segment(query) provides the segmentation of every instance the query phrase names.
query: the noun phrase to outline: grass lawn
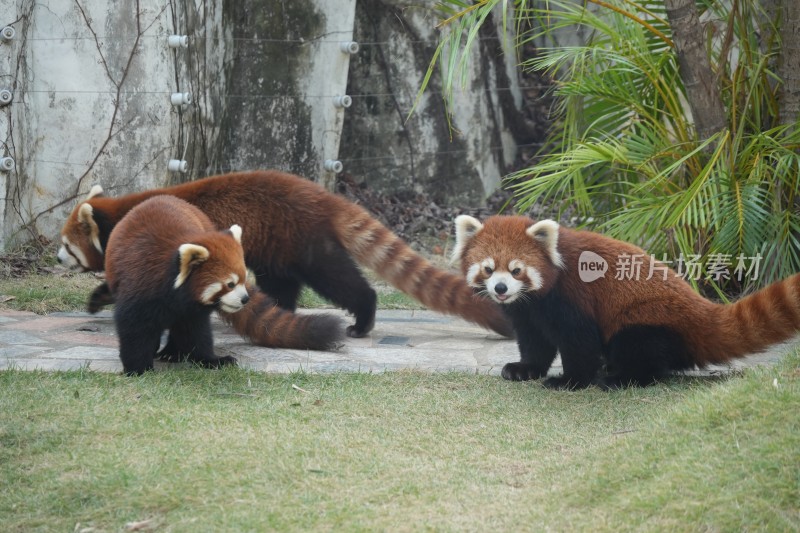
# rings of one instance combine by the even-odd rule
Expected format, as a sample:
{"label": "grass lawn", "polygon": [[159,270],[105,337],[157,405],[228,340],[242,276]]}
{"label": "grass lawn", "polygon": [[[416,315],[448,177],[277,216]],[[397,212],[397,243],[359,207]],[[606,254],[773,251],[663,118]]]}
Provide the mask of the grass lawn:
{"label": "grass lawn", "polygon": [[[63,276],[38,275],[30,275],[23,278],[0,278],[0,306],[42,314],[60,311],[84,311],[89,294],[94,288],[101,283],[101,279],[90,273],[76,273]],[[369,281],[378,294],[380,309],[421,309],[421,305],[415,300],[372,276]],[[298,307],[311,308],[328,308],[332,305],[309,289],[304,288],[298,302]]]}
{"label": "grass lawn", "polygon": [[399,372],[385,374],[267,375],[234,368],[219,370],[179,369],[133,378],[90,372],[54,373],[0,371],[0,521],[5,531],[118,531],[134,521],[159,531],[374,530],[413,531],[429,529],[447,531],[587,530],[684,531],[797,530],[800,526],[800,353],[791,355],[780,368],[752,371],[724,380],[679,379],[648,388],[607,393],[592,389],[578,392],[553,392],[532,383],[512,383],[488,376]]}
{"label": "grass lawn", "polygon": [[[216,371],[178,368],[134,378],[91,372],[56,373],[0,371],[0,522],[3,531],[299,531],[753,531],[800,530],[800,351],[788,356],[779,367],[753,370],[724,379],[677,379],[641,390],[560,392],[545,390],[537,383],[511,383],[496,377],[459,373],[313,374],[271,375],[232,367]],[[14,296],[3,305],[41,311],[80,309],[97,280],[86,275],[74,277],[31,277],[24,280],[0,280],[0,295]],[[412,305],[388,291],[379,290],[382,306]],[[307,305],[320,305],[310,295]]]}

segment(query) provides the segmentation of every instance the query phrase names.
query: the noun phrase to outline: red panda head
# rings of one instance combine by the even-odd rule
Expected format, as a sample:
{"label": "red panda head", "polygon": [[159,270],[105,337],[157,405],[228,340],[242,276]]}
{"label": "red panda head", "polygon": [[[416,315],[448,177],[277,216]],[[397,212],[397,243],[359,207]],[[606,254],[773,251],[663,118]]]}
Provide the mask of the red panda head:
{"label": "red panda head", "polygon": [[102,271],[104,267],[104,252],[100,238],[100,229],[95,219],[95,209],[90,200],[102,195],[102,188],[98,185],[94,185],[85,200],[76,206],[61,230],[61,238],[62,244],[57,255],[59,262],[70,268],[88,271]]}
{"label": "red panda head", "polygon": [[462,215],[455,219],[456,233],[456,244],[453,254],[453,262],[458,261],[469,285],[485,293],[497,303],[509,304],[532,293],[543,294],[550,290],[563,267],[562,257],[558,250],[559,225],[550,219],[536,222],[524,217],[500,216],[491,217],[483,223],[470,216]]}
{"label": "red panda head", "polygon": [[179,260],[179,272],[174,282],[174,288],[187,287],[194,300],[201,304],[216,307],[227,313],[238,312],[250,298],[246,288],[246,270],[241,242],[241,228],[236,224],[228,230],[220,232],[208,232],[193,242],[181,244],[178,250]]}

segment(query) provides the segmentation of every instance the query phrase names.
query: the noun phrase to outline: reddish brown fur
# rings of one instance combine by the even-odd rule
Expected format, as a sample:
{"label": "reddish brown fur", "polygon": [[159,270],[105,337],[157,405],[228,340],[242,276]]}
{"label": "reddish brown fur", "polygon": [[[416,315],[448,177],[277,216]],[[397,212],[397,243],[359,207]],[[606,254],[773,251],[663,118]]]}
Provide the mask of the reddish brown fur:
{"label": "reddish brown fur", "polygon": [[[563,258],[564,270],[557,268],[552,262],[542,244],[528,237],[524,231],[535,222],[524,217],[492,217],[483,222],[483,229],[466,245],[462,254],[462,269],[465,275],[470,265],[492,256],[500,268],[516,258],[537,269],[542,274],[543,286],[537,294],[557,291],[597,324],[605,343],[624,328],[635,325],[665,326],[680,334],[689,350],[694,363],[701,366],[711,363],[720,363],[762,350],[771,345],[789,339],[800,330],[800,274],[796,274],[730,305],[712,303],[699,295],[671,269],[666,281],[659,270],[648,280],[650,256],[638,247],[596,233],[560,228],[558,232],[558,250]],[[590,283],[581,281],[577,273],[578,258],[584,250],[595,252],[606,260],[610,268],[604,277]],[[643,261],[640,280],[615,280],[616,259],[623,253],[631,255],[642,254]]]}
{"label": "reddish brown fur", "polygon": [[205,247],[210,253],[211,259],[203,264],[187,279],[186,284],[195,300],[199,302],[203,290],[212,283],[223,279],[234,273],[245,279],[246,272],[241,245],[228,234],[217,231],[209,219],[198,210],[183,202],[176,203],[164,198],[156,198],[152,205],[161,209],[149,209],[146,216],[139,216],[118,228],[109,239],[108,254],[106,258],[106,280],[113,294],[117,297],[130,295],[144,300],[159,294],[162,288],[159,284],[165,282],[174,282],[174,278],[165,280],[165,273],[174,261],[176,252],[181,244],[190,242]]}
{"label": "reddish brown fur", "polygon": [[[216,176],[168,188],[148,191],[116,198],[96,197],[87,201],[93,208],[102,243],[115,224],[133,207],[148,197],[159,194],[174,195],[196,205],[220,228],[236,223],[245,228],[242,239],[247,263],[258,275],[260,270],[269,271],[270,276],[290,278],[313,251],[309,243],[319,243],[326,239],[339,243],[359,264],[371,268],[397,288],[409,294],[433,310],[460,316],[505,335],[512,334],[509,323],[494,303],[477,297],[459,276],[438,269],[411,249],[399,238],[369,215],[367,211],[339,196],[329,193],[317,184],[296,176],[275,171],[253,171]],[[61,233],[85,252],[91,270],[102,270],[103,254],[92,246],[86,226],[77,220],[78,205],[63,228]],[[360,334],[365,334],[373,325],[363,316]],[[279,296],[259,281],[260,286],[281,301]],[[294,301],[290,294],[288,305],[280,304],[293,310]],[[278,279],[276,290],[286,280]],[[333,284],[326,281],[313,288]],[[312,283],[310,279],[301,279],[300,283]],[[335,300],[334,295],[323,295]]]}

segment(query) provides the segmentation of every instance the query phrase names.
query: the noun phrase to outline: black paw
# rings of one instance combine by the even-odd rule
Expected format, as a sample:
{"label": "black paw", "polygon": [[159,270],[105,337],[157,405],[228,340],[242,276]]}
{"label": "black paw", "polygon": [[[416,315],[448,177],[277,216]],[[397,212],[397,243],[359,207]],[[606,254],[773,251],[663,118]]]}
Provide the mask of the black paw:
{"label": "black paw", "polygon": [[155,370],[152,364],[143,366],[134,368],[124,368],[123,373],[126,376],[130,377],[141,376],[147,372],[151,372]]}
{"label": "black paw", "polygon": [[501,375],[504,379],[514,381],[525,381],[538,379],[547,374],[547,369],[543,370],[532,365],[520,362],[506,364],[501,371]]}
{"label": "black paw", "polygon": [[113,304],[115,301],[106,282],[104,282],[93,291],[87,303],[87,311],[92,314],[95,314],[101,310],[104,306]]}
{"label": "black paw", "polygon": [[187,356],[184,354],[182,355],[178,349],[172,346],[168,343],[162,350],[157,353],[157,357],[162,361],[170,363],[178,363],[187,360]]}
{"label": "black paw", "polygon": [[545,379],[542,383],[545,387],[560,390],[576,390],[585,388],[592,384],[590,380],[579,380],[574,378],[570,378],[563,376],[552,377]]}
{"label": "black paw", "polygon": [[362,338],[369,333],[369,329],[365,330],[358,328],[355,326],[348,326],[346,329],[346,336],[353,338]]}
{"label": "black paw", "polygon": [[218,368],[229,365],[233,366],[237,366],[237,361],[235,357],[231,356],[222,356],[224,357],[219,357],[213,360],[209,360],[200,362],[201,365],[207,368]]}

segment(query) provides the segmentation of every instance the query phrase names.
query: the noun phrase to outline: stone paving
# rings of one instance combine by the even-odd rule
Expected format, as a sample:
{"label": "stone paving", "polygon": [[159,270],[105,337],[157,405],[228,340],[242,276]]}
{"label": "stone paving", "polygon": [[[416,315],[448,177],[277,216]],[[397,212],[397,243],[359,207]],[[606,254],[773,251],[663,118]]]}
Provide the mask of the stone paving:
{"label": "stone paving", "polygon": [[[379,372],[402,369],[412,369],[424,371],[460,371],[497,375],[505,363],[519,359],[516,343],[461,320],[427,311],[379,310],[375,328],[369,337],[361,339],[347,339],[338,351],[320,351],[273,349],[254,346],[245,341],[226,325],[213,318],[216,354],[235,356],[242,367],[260,371],[283,373],[301,370],[312,372]],[[51,371],[85,369],[107,372],[122,372],[112,315],[106,311],[93,315],[82,313],[55,313],[45,316],[24,312],[0,309],[0,370],[11,368],[30,370],[38,369]],[[706,369],[698,374],[714,374],[759,364],[772,364],[795,347],[800,347],[800,337],[789,343],[775,346],[767,352],[736,361],[731,365]],[[552,374],[561,373],[560,362],[558,358],[551,369]],[[324,312],[345,315],[337,310],[312,310],[311,312]],[[170,364],[157,362],[156,369],[169,368]]]}

